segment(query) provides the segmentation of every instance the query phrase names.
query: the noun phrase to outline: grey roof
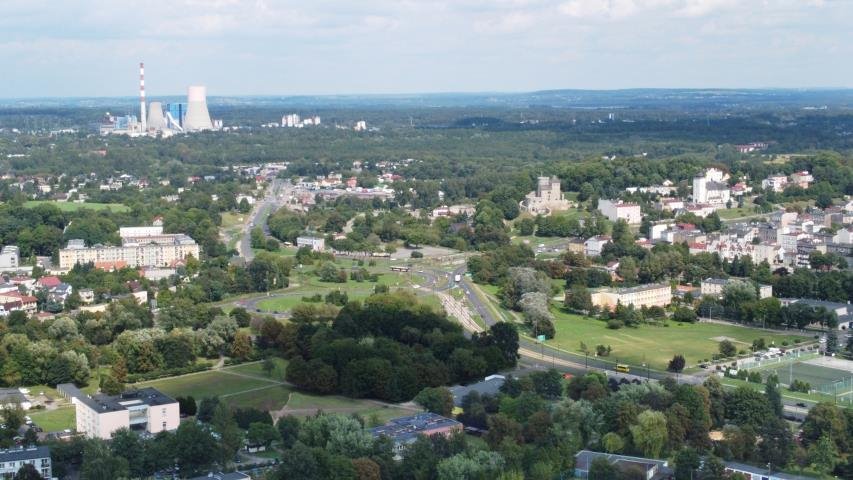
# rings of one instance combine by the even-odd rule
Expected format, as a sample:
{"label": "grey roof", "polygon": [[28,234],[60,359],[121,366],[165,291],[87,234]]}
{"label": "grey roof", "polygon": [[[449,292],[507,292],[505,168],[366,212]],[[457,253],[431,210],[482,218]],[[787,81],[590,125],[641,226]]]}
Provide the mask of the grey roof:
{"label": "grey roof", "polygon": [[215,473],[212,472],[207,475],[195,477],[190,478],[189,480],[240,480],[251,479],[251,477],[244,473],[240,472],[222,473],[223,472]]}
{"label": "grey roof", "polygon": [[374,437],[386,436],[392,439],[396,443],[401,443],[413,441],[420,435],[433,430],[457,426],[461,428],[462,424],[456,420],[444,417],[434,413],[427,412],[404,417],[400,417],[392,420],[384,426],[376,427],[369,430]]}
{"label": "grey roof", "polygon": [[458,407],[462,405],[462,400],[470,393],[475,391],[481,395],[496,395],[499,391],[500,387],[505,383],[505,377],[498,375],[493,375],[482,381],[468,385],[460,385],[448,388],[453,396],[454,405]]}
{"label": "grey roof", "polygon": [[125,406],[120,403],[123,402],[137,400],[149,406],[156,406],[177,403],[174,399],[151,387],[147,387],[132,391],[128,391],[116,396],[100,395],[88,396],[75,387],[73,391],[66,384],[62,384],[61,392],[71,397],[76,398],[93,410],[101,412],[111,412],[125,410]]}
{"label": "grey roof", "polygon": [[0,450],[0,463],[3,463],[15,461],[25,461],[46,458],[50,458],[50,448],[46,446],[40,446],[36,447],[33,447],[5,450]]}
{"label": "grey roof", "polygon": [[772,480],[813,480],[813,478],[780,472],[775,472],[768,474],[768,469],[745,464],[733,462],[724,462],[726,467],[740,471],[760,475],[763,477],[768,477]]}
{"label": "grey roof", "polygon": [[4,405],[12,403],[22,403],[26,401],[26,396],[17,389],[13,388],[0,388],[0,404]]}

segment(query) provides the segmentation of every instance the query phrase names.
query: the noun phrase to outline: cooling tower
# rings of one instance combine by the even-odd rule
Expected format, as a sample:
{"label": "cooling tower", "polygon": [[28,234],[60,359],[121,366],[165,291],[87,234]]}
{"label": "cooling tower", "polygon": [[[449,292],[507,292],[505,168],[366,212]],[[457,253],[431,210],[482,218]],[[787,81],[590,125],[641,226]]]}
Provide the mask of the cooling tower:
{"label": "cooling tower", "polygon": [[185,118],[183,122],[183,126],[186,131],[192,131],[209,130],[213,129],[206,102],[206,86],[190,86],[188,89],[188,104]]}
{"label": "cooling tower", "polygon": [[167,127],[165,118],[163,114],[162,106],[160,102],[151,102],[148,109],[148,116],[147,127],[152,130],[161,131],[165,130]]}

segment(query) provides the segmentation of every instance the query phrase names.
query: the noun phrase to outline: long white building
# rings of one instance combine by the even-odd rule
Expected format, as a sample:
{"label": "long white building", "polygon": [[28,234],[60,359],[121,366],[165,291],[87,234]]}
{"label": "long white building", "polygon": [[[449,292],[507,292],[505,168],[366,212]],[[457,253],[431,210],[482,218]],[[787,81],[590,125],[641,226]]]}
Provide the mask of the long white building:
{"label": "long white building", "polygon": [[122,246],[112,246],[96,245],[87,248],[83,240],[75,239],[69,241],[66,248],[59,251],[60,268],[69,269],[78,264],[92,263],[107,268],[136,267],[173,267],[178,262],[183,261],[190,257],[199,258],[200,251],[199,246],[192,238],[184,234],[164,234],[160,225],[150,227],[130,227],[120,229]]}

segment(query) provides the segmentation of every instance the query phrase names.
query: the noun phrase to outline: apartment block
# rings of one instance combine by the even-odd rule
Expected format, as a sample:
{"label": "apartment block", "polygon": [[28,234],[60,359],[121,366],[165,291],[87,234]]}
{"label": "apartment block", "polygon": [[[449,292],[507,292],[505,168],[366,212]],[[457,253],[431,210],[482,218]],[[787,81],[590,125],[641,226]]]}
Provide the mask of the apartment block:
{"label": "apartment block", "polygon": [[667,284],[650,284],[635,287],[611,289],[613,288],[602,289],[592,293],[591,298],[593,305],[603,309],[611,310],[615,308],[617,304],[628,305],[632,305],[637,308],[656,306],[663,307],[668,306],[672,300],[672,294],[671,287]]}

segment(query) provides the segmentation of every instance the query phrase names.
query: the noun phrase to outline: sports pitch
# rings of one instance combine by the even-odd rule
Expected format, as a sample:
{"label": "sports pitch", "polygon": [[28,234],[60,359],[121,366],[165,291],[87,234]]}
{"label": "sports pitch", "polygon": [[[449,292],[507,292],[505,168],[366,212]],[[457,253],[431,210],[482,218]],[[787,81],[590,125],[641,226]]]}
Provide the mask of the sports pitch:
{"label": "sports pitch", "polygon": [[771,374],[776,374],[782,384],[788,385],[794,380],[799,380],[808,383],[812,389],[831,395],[853,396],[853,362],[846,360],[828,357],[818,357],[813,359],[801,361],[785,362],[766,366],[758,369],[765,378]]}

